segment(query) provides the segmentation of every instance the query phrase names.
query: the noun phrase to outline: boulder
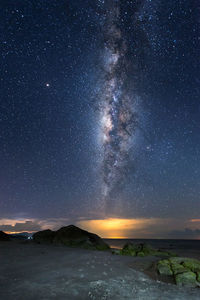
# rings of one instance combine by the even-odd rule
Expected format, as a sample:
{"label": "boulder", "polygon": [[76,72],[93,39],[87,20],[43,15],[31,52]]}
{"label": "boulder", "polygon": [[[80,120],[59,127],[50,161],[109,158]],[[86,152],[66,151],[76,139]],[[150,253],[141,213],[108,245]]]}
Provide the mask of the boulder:
{"label": "boulder", "polygon": [[2,231],[0,231],[0,241],[10,241],[10,239],[9,235],[5,233]]}
{"label": "boulder", "polygon": [[200,286],[200,261],[195,259],[190,258],[179,257],[175,257],[163,260],[162,260],[157,263],[157,269],[160,275],[171,275],[175,278],[175,283],[180,286],[184,286],[193,287]]}
{"label": "boulder", "polygon": [[126,244],[125,244],[122,250],[121,249],[121,254],[124,255],[138,256],[142,257],[150,255],[155,256],[168,256],[166,257],[172,256],[176,256],[176,254],[169,252],[163,251],[158,249],[158,250],[153,248],[149,245],[144,243],[136,244],[130,242]]}
{"label": "boulder", "polygon": [[141,249],[137,247],[139,246],[132,243],[128,243],[124,245],[124,246],[120,252],[120,254],[125,255],[127,255],[136,256],[138,251]]}
{"label": "boulder", "polygon": [[49,230],[45,230],[37,232],[34,234],[33,235],[33,240],[38,243],[44,243],[49,244],[53,243],[54,238],[55,236],[55,232],[51,230],[47,229]]}
{"label": "boulder", "polygon": [[197,281],[200,282],[200,272],[197,272]]}
{"label": "boulder", "polygon": [[33,235],[33,240],[38,243],[48,243],[59,244],[74,247],[79,247],[89,249],[103,250],[107,250],[111,248],[97,235],[89,232],[88,232],[77,227],[73,225],[68,225],[70,226],[63,227],[56,231],[46,230],[38,232]]}
{"label": "boulder", "polygon": [[185,267],[181,264],[175,263],[171,263],[171,268],[173,272],[174,275],[180,274],[186,272],[190,271],[189,269]]}
{"label": "boulder", "polygon": [[186,259],[185,261],[184,259],[183,266],[189,269],[194,272],[196,272],[200,271],[200,261],[199,261],[195,259]]}
{"label": "boulder", "polygon": [[157,267],[159,274],[164,275],[173,275],[173,272],[171,268],[170,264],[168,260],[162,260],[158,262]]}
{"label": "boulder", "polygon": [[141,243],[142,244],[126,243],[121,251],[122,256],[123,255],[139,256],[143,257],[142,256],[150,255],[154,253],[154,250],[150,245]]}
{"label": "boulder", "polygon": [[175,277],[176,284],[180,286],[194,287],[198,286],[198,283],[196,279],[196,274],[194,272],[189,271],[179,274],[178,273]]}
{"label": "boulder", "polygon": [[112,254],[119,255],[121,254],[121,250],[119,249],[112,249]]}
{"label": "boulder", "polygon": [[56,231],[53,243],[57,244],[61,244],[74,247],[80,247],[90,249],[103,250],[107,250],[111,248],[97,235],[89,232],[88,232],[77,227],[73,225],[68,225],[70,226],[63,227],[57,231]]}

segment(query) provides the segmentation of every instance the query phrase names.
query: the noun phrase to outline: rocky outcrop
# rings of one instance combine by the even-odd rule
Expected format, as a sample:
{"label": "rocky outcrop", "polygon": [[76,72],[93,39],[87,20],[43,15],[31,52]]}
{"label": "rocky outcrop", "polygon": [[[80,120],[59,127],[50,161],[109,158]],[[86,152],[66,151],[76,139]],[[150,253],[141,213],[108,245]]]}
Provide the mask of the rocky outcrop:
{"label": "rocky outcrop", "polygon": [[175,257],[167,259],[163,260],[162,260],[157,263],[157,269],[159,273],[159,274],[173,276],[176,284],[180,286],[184,286],[193,287],[200,286],[200,261],[195,259],[189,258]]}
{"label": "rocky outcrop", "polygon": [[125,244],[123,248],[120,252],[121,255],[125,255],[138,256],[142,257],[151,255],[154,256],[167,256],[167,257],[171,256],[175,256],[177,255],[171,252],[164,251],[157,249],[152,248],[150,245],[142,243],[140,244],[128,243],[126,244]]}
{"label": "rocky outcrop", "polygon": [[63,227],[56,231],[47,230],[38,232],[33,235],[33,240],[38,243],[48,243],[59,244],[74,247],[79,247],[89,249],[104,250],[108,250],[109,246],[97,235],[86,231],[79,228],[73,225],[68,225],[70,226]]}
{"label": "rocky outcrop", "polygon": [[69,246],[73,246],[77,247],[78,246],[90,249],[106,250],[110,248],[109,247],[98,235],[88,232],[77,227],[73,225],[70,225],[66,227],[63,227],[56,232],[54,240],[54,243],[59,244],[63,244]]}
{"label": "rocky outcrop", "polygon": [[9,235],[5,233],[2,231],[0,231],[0,241],[10,241],[10,239]]}
{"label": "rocky outcrop", "polygon": [[55,236],[55,232],[48,229],[48,230],[41,231],[37,232],[33,235],[33,240],[38,243],[45,243],[49,244],[53,243],[54,238]]}

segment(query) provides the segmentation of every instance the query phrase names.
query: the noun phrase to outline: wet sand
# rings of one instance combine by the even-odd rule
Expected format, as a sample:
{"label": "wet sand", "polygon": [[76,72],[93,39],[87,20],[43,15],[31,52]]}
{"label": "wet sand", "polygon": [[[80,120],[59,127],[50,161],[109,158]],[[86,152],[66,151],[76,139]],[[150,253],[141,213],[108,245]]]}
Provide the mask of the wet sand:
{"label": "wet sand", "polygon": [[[200,288],[180,288],[169,282],[161,282],[160,278],[156,277],[152,265],[160,258],[154,257],[133,257],[113,255],[109,252],[94,251],[50,245],[39,245],[32,242],[12,242],[0,242],[0,300],[6,300],[13,299],[18,300],[53,299],[74,300],[99,299],[103,300],[110,299],[121,300],[125,299],[136,300],[164,300],[168,299],[179,300],[196,300],[200,299]],[[194,249],[176,249],[177,253],[189,257],[199,257],[199,251]]]}

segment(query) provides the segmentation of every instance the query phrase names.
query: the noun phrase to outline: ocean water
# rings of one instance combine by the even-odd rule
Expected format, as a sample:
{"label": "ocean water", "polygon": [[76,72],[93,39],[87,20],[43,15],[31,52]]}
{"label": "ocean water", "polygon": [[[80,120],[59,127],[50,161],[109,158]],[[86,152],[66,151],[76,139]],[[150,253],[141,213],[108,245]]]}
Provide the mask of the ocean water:
{"label": "ocean water", "polygon": [[194,249],[200,251],[200,240],[189,240],[161,239],[104,239],[104,240],[111,248],[115,248],[120,249],[128,242],[137,243],[145,243],[149,244],[153,247],[161,249],[172,249],[189,250]]}

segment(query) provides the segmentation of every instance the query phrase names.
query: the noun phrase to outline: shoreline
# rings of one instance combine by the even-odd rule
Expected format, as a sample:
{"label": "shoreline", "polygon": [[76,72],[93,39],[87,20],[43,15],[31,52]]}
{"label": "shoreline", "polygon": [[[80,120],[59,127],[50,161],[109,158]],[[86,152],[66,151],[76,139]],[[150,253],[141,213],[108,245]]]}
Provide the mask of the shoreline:
{"label": "shoreline", "polygon": [[[200,295],[200,291],[197,287],[192,289],[178,287],[169,281],[163,282],[153,275],[152,265],[160,259],[157,257],[137,257],[114,255],[109,251],[102,251],[88,250],[63,246],[35,244],[34,242],[14,241],[8,242],[0,242],[0,249],[1,260],[0,269],[1,293],[1,300],[17,299],[21,300],[50,299],[58,299],[85,300],[89,299],[108,300],[137,299],[135,300],[157,299],[198,300]],[[187,257],[187,250],[184,251]]]}

